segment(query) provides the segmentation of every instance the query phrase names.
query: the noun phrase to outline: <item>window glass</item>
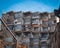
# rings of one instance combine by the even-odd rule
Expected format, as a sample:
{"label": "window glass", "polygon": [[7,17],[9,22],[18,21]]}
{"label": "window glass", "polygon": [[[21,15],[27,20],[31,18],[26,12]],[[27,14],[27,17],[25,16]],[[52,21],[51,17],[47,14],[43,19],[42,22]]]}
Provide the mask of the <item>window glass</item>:
{"label": "window glass", "polygon": [[55,19],[55,16],[51,16],[52,19]]}
{"label": "window glass", "polygon": [[34,16],[39,16],[39,14],[38,13],[34,13]]}
{"label": "window glass", "polygon": [[48,27],[43,27],[43,32],[47,32],[48,31]]}
{"label": "window glass", "polygon": [[41,44],[47,44],[47,42],[41,42]]}
{"label": "window glass", "polygon": [[21,18],[23,16],[22,13],[16,13],[15,16],[15,18]]}
{"label": "window glass", "polygon": [[25,36],[30,37],[31,36],[30,32],[26,32],[25,34],[24,32]]}
{"label": "window glass", "polygon": [[40,30],[39,27],[34,27],[34,31],[39,31]]}
{"label": "window glass", "polygon": [[43,33],[42,35],[41,33],[41,40],[46,40],[48,35],[47,33]]}
{"label": "window glass", "polygon": [[38,38],[39,34],[38,36],[39,33],[33,33],[33,37],[35,38]]}
{"label": "window glass", "polygon": [[0,31],[1,29],[1,20],[0,22]]}
{"label": "window glass", "polygon": [[27,22],[30,22],[30,19],[26,19],[23,21]]}
{"label": "window glass", "polygon": [[48,21],[43,21],[45,22],[42,22],[43,27],[44,26],[48,25]]}
{"label": "window glass", "polygon": [[17,29],[21,30],[22,28],[23,27],[19,24],[17,24],[16,26],[15,24],[15,29]]}
{"label": "window glass", "polygon": [[41,48],[47,48],[47,46],[41,46]]}
{"label": "window glass", "polygon": [[48,23],[49,26],[51,26],[55,23],[54,22],[53,20],[49,20]]}
{"label": "window glass", "polygon": [[33,19],[32,22],[38,24],[39,23],[39,19]]}
{"label": "window glass", "polygon": [[13,30],[13,27],[15,26],[11,25],[9,26],[8,26],[10,30]]}

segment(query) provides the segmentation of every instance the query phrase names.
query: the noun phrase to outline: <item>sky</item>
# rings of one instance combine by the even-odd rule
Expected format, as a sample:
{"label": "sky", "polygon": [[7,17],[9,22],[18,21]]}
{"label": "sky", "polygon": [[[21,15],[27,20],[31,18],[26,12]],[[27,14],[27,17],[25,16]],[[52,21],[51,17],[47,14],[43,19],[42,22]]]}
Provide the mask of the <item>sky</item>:
{"label": "sky", "polygon": [[15,12],[20,11],[27,12],[25,11],[37,12],[37,11],[40,12],[53,12],[54,9],[58,9],[58,8],[60,4],[60,0],[0,0],[0,18],[2,16],[2,12],[4,12],[15,11]]}

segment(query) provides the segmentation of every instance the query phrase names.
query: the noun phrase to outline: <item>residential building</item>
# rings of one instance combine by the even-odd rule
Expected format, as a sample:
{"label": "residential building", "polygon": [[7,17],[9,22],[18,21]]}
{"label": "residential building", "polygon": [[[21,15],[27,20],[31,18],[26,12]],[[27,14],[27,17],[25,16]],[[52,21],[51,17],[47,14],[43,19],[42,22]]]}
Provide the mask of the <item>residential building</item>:
{"label": "residential building", "polygon": [[[18,43],[20,44],[24,44],[26,47],[27,48],[50,48],[48,47],[52,48],[52,46],[50,46],[50,43],[52,35],[54,34],[57,22],[57,17],[53,14],[55,13],[51,13],[43,12],[44,13],[38,12],[23,12],[19,11],[21,12],[8,12],[2,15],[2,18],[9,28],[15,35],[18,39]],[[15,41],[11,35],[10,36],[10,32],[9,34],[7,30],[3,25],[2,23],[2,28],[4,35],[4,41],[7,42],[11,43],[11,44],[6,45],[6,47],[4,48],[8,48],[8,46],[12,48],[16,47],[15,46],[15,45],[16,44],[12,44],[12,42],[14,43]],[[14,46],[13,46],[13,45],[14,45]]]}

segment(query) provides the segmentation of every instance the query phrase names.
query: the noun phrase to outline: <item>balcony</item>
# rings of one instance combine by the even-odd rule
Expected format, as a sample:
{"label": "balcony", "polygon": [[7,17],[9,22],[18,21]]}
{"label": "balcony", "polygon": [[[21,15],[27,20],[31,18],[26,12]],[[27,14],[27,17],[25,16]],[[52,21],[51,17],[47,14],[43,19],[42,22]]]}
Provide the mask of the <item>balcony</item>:
{"label": "balcony", "polygon": [[41,27],[41,32],[49,32],[50,31],[50,27]]}
{"label": "balcony", "polygon": [[38,16],[32,16],[32,19],[41,18]]}
{"label": "balcony", "polygon": [[41,41],[45,41],[49,38],[41,38]]}
{"label": "balcony", "polygon": [[14,20],[14,24],[23,24],[23,19],[19,18],[19,19]]}
{"label": "balcony", "polygon": [[11,37],[7,37],[9,38],[5,38],[4,41],[9,42],[13,42],[13,38]]}
{"label": "balcony", "polygon": [[30,43],[33,44],[31,43],[35,44],[39,44],[39,39],[35,38],[30,38]]}
{"label": "balcony", "polygon": [[32,30],[32,32],[39,32],[40,30],[40,28],[38,27],[34,27]]}
{"label": "balcony", "polygon": [[39,33],[33,33],[33,38],[34,38],[38,39],[39,37]]}
{"label": "balcony", "polygon": [[25,24],[31,24],[31,22],[25,22]]}
{"label": "balcony", "polygon": [[40,24],[41,22],[40,23],[39,19],[33,19],[32,22],[32,24]]}
{"label": "balcony", "polygon": [[48,27],[48,22],[46,21],[44,22],[42,22],[42,26],[44,27]]}
{"label": "balcony", "polygon": [[32,22],[32,24],[41,24],[37,22],[36,22]]}
{"label": "balcony", "polygon": [[42,44],[40,48],[48,48],[48,46],[43,45]]}
{"label": "balcony", "polygon": [[48,40],[48,34],[46,33],[42,33],[41,36],[41,40],[42,40],[45,41],[43,40]]}
{"label": "balcony", "polygon": [[30,29],[29,28],[25,28],[25,31],[30,31]]}
{"label": "balcony", "polygon": [[16,25],[15,26],[15,31],[22,31],[22,25],[18,24]]}

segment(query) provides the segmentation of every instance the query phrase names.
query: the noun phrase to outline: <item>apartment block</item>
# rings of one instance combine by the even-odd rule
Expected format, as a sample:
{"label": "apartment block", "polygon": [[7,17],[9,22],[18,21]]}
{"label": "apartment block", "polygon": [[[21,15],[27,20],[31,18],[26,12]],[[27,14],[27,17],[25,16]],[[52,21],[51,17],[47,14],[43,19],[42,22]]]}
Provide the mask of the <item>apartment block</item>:
{"label": "apartment block", "polygon": [[[55,31],[56,26],[57,22],[57,17],[53,14],[55,13],[50,13],[44,12],[40,13],[42,12],[25,12],[19,11],[21,12],[16,12],[10,11],[12,12],[8,12],[4,14],[2,14],[2,18],[7,25],[8,27],[14,34],[18,39],[18,43],[21,45],[25,45],[25,48],[53,48],[53,46],[51,42],[51,39]],[[15,48],[15,43],[14,45],[15,40],[13,38],[11,34],[10,36],[10,32],[9,34],[7,30],[4,26],[2,22],[2,28],[4,36],[4,41],[9,43],[4,47],[6,48],[10,48],[8,47],[12,48]]]}

